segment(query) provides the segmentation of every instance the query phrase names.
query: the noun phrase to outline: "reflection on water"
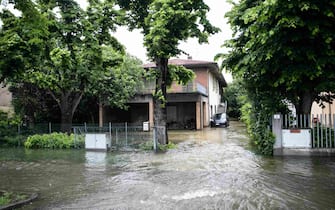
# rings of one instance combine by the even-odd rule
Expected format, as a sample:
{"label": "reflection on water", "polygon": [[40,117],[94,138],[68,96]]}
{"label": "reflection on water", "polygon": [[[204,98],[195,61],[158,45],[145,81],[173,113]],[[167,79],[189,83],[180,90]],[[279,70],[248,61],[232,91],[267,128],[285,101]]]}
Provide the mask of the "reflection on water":
{"label": "reflection on water", "polygon": [[245,129],[242,124],[232,122],[230,128],[217,128],[200,131],[178,131],[170,132],[170,140],[178,143],[178,148],[171,150],[164,154],[155,154],[151,152],[108,153],[100,152],[70,151],[28,151],[20,149],[0,149],[0,189],[38,192],[41,197],[27,208],[29,209],[175,209],[330,209],[335,208],[335,158],[292,157],[282,158],[264,157],[256,155],[248,149],[248,140],[245,134]]}

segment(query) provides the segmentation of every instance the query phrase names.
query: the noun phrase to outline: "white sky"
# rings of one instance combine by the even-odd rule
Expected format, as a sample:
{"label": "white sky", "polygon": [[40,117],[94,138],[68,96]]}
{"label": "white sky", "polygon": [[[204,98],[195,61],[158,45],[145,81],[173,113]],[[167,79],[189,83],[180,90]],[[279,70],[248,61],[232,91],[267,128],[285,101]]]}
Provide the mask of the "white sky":
{"label": "white sky", "polygon": [[[186,42],[180,43],[180,48],[191,56],[195,60],[214,61],[214,56],[219,53],[226,52],[226,50],[221,47],[225,40],[231,39],[232,33],[230,27],[227,23],[227,21],[224,17],[225,13],[231,9],[231,5],[224,0],[204,0],[206,4],[211,8],[208,14],[208,18],[213,25],[220,28],[221,32],[218,33],[209,37],[209,43],[200,45],[196,39],[190,39]],[[146,54],[146,50],[143,44],[143,36],[139,30],[132,31],[128,31],[126,27],[123,27],[118,29],[117,33],[113,35],[126,47],[128,53],[141,59],[144,63],[148,62]],[[227,82],[231,82],[232,78],[230,74],[224,73],[225,78]],[[179,58],[187,59],[187,55],[180,55]]]}

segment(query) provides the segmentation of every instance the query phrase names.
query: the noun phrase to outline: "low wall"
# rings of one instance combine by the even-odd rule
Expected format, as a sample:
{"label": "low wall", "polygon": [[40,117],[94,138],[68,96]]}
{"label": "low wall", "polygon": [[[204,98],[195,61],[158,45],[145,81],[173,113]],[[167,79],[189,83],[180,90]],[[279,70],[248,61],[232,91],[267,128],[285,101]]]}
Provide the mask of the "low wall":
{"label": "low wall", "polygon": [[335,156],[335,149],[326,149],[308,148],[275,148],[273,151],[273,155],[276,156]]}

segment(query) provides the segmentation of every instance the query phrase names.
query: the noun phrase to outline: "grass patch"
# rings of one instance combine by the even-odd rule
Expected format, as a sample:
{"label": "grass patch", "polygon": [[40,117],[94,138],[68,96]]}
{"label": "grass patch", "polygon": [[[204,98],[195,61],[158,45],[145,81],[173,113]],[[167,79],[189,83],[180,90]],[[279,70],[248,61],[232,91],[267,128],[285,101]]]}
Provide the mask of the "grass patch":
{"label": "grass patch", "polygon": [[20,201],[28,198],[28,196],[23,194],[18,194],[11,192],[4,191],[0,191],[0,207],[3,206]]}

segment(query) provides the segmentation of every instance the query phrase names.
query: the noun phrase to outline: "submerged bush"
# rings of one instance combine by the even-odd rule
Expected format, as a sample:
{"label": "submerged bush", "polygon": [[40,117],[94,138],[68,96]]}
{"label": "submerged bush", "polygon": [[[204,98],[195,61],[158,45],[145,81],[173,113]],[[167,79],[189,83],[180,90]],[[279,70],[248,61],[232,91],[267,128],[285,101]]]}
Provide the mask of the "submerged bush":
{"label": "submerged bush", "polygon": [[[169,143],[165,145],[159,144],[157,145],[159,150],[162,151],[167,151],[169,149],[173,149],[177,148],[177,145],[172,142],[169,142]],[[153,150],[154,148],[153,141],[147,141],[147,142],[140,144],[139,148],[143,150]]]}
{"label": "submerged bush", "polygon": [[84,146],[84,140],[83,136],[78,136],[75,139],[75,135],[71,134],[72,135],[68,135],[65,133],[52,133],[50,134],[44,134],[40,135],[40,134],[33,135],[28,137],[24,145],[27,148],[36,148],[57,149],[62,149],[79,148],[83,148]]}
{"label": "submerged bush", "polygon": [[12,192],[0,191],[0,210],[2,206],[5,206],[11,203],[17,202],[21,200],[27,199],[28,196],[23,194],[14,193]]}
{"label": "submerged bush", "polygon": [[5,136],[1,139],[3,139],[3,145],[11,147],[19,147],[24,145],[25,139],[26,141],[27,136],[21,135],[15,135],[11,136]]}

